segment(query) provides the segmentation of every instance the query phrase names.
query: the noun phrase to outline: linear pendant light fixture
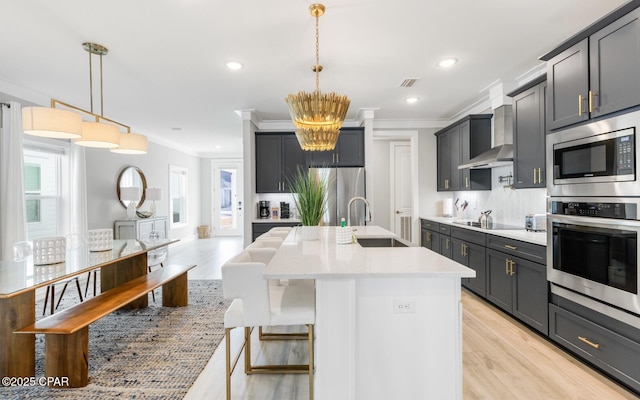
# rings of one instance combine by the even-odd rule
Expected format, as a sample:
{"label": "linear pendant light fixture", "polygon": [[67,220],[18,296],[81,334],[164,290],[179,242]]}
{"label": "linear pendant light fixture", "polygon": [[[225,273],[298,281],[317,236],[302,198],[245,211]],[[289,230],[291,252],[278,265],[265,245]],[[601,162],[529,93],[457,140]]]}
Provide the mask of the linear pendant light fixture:
{"label": "linear pendant light fixture", "polygon": [[[86,42],[81,46],[89,53],[90,111],[65,103],[55,99],[51,99],[51,108],[37,107],[23,107],[23,129],[26,134],[52,138],[73,139],[75,144],[87,147],[108,148],[113,152],[128,154],[147,154],[147,138],[143,135],[132,133],[130,127],[114,120],[104,117],[104,110],[102,70],[102,57],[108,53],[108,49],[102,45]],[[93,74],[92,61],[93,55],[98,55],[100,59],[100,94],[101,110],[99,115],[93,112]],[[94,121],[82,121],[82,114],[89,117]],[[119,128],[124,128],[127,133],[121,133]],[[60,109],[59,107],[71,110]]]}
{"label": "linear pendant light fixture", "polygon": [[325,11],[325,6],[321,4],[312,4],[309,8],[310,13],[315,19],[315,28],[316,62],[313,69],[316,75],[316,84],[315,91],[311,93],[301,91],[296,94],[290,94],[286,99],[291,117],[296,128],[296,136],[302,149],[306,151],[329,151],[335,149],[336,142],[350,103],[349,98],[345,95],[339,95],[334,92],[328,93],[321,93],[319,87],[319,74],[323,68],[319,63],[319,34],[318,21]]}

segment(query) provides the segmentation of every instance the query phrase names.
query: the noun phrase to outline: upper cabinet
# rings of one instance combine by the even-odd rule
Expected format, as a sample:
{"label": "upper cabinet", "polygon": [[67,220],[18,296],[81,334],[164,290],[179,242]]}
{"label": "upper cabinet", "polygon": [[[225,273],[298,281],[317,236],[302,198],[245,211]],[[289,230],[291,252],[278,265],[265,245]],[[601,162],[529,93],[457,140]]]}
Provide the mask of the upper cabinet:
{"label": "upper cabinet", "polygon": [[491,114],[470,115],[435,133],[437,137],[437,191],[483,190],[491,190],[491,169],[469,169],[459,170],[458,166],[467,163],[470,159],[491,148]]}
{"label": "upper cabinet", "polygon": [[364,128],[342,128],[338,137],[338,141],[336,147],[333,151],[315,151],[309,152],[309,165],[313,167],[364,167]]}
{"label": "upper cabinet", "polygon": [[545,116],[547,87],[546,76],[542,76],[509,94],[513,99],[514,160],[514,188],[538,188],[546,186],[545,175],[545,148],[546,126]]}
{"label": "upper cabinet", "polygon": [[256,193],[269,193],[290,192],[288,183],[296,172],[299,167],[306,169],[307,165],[306,159],[307,155],[300,147],[294,133],[261,133],[257,132],[255,138],[256,182]]}
{"label": "upper cabinet", "polygon": [[547,64],[548,97],[547,102],[547,129],[554,130],[640,105],[640,11],[636,2],[626,4],[571,38],[553,51],[541,57]]}

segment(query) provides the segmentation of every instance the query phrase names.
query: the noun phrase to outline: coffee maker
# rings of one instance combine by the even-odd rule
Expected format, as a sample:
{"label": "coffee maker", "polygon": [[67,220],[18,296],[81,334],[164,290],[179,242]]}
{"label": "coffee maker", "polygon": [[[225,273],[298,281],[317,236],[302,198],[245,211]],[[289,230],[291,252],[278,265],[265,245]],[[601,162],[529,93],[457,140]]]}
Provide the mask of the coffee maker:
{"label": "coffee maker", "polygon": [[259,218],[264,219],[269,218],[270,216],[270,202],[268,201],[259,201],[258,204],[258,212]]}

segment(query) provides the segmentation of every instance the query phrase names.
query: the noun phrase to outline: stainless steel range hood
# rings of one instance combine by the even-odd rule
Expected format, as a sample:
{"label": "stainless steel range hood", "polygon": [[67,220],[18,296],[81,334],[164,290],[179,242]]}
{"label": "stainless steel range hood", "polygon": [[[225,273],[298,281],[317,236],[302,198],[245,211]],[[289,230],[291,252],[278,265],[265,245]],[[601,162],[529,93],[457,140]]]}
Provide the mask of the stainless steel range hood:
{"label": "stainless steel range hood", "polygon": [[512,113],[512,105],[504,105],[493,110],[493,147],[489,150],[473,158],[467,163],[459,166],[458,169],[492,168],[507,165],[513,164],[513,136]]}

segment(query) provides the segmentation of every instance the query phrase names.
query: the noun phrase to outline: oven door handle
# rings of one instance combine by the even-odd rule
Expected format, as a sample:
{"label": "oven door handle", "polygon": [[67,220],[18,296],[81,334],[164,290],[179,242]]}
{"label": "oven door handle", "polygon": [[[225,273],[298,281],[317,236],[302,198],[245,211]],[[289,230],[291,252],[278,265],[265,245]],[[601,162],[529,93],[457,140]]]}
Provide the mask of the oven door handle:
{"label": "oven door handle", "polygon": [[588,217],[570,215],[548,214],[547,219],[549,224],[549,228],[553,228],[553,223],[560,223],[604,228],[611,229],[620,229],[629,228],[627,229],[640,232],[640,221],[635,220],[615,219],[610,218]]}

